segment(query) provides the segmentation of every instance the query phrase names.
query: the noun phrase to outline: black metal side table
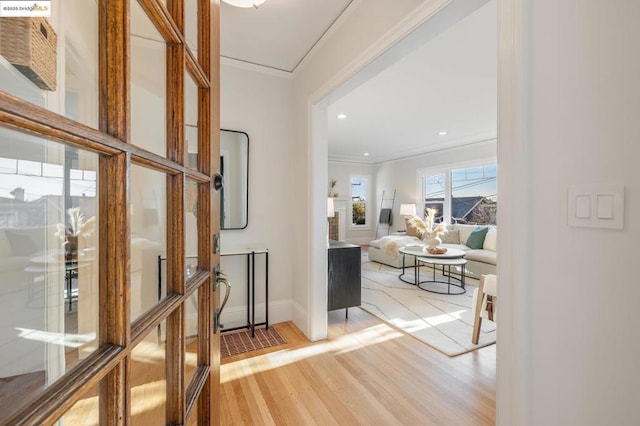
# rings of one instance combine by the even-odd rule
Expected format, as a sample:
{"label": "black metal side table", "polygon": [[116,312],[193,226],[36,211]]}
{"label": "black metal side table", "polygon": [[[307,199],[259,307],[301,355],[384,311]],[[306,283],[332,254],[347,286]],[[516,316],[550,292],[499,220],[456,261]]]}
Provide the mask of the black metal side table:
{"label": "black metal side table", "polygon": [[[225,329],[221,332],[226,332],[241,329],[251,329],[252,337],[255,336],[255,327],[263,325],[268,329],[269,325],[268,314],[268,286],[269,252],[267,248],[245,248],[243,249],[224,249],[220,252],[222,257],[231,256],[246,256],[247,264],[247,315],[246,324],[241,326]],[[256,279],[255,275],[256,269],[255,267],[257,255],[265,255],[265,322],[255,323],[255,295]]]}

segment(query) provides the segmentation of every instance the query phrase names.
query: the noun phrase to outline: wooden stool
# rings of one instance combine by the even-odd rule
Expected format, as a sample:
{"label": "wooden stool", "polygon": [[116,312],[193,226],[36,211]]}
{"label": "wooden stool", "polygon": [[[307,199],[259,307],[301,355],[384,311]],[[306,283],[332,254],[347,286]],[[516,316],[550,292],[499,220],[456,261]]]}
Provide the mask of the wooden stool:
{"label": "wooden stool", "polygon": [[480,331],[482,320],[482,309],[485,299],[485,295],[487,298],[487,310],[489,313],[489,319],[493,321],[494,315],[494,309],[497,297],[497,279],[496,275],[487,274],[481,276],[478,288],[474,294],[474,325],[472,337],[472,344],[478,344]]}

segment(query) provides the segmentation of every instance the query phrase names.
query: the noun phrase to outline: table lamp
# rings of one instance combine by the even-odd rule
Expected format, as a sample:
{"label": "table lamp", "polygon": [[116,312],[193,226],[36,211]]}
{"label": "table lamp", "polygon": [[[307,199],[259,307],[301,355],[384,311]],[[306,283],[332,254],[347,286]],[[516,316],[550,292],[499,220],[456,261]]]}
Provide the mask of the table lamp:
{"label": "table lamp", "polygon": [[328,220],[327,231],[327,247],[329,248],[330,244],[329,229],[330,224],[329,222],[329,218],[331,218],[335,217],[334,199],[332,197],[328,197],[327,200],[327,216]]}
{"label": "table lamp", "polygon": [[416,215],[416,208],[415,204],[401,204],[400,209],[400,213],[398,213],[402,216],[405,216],[407,219]]}

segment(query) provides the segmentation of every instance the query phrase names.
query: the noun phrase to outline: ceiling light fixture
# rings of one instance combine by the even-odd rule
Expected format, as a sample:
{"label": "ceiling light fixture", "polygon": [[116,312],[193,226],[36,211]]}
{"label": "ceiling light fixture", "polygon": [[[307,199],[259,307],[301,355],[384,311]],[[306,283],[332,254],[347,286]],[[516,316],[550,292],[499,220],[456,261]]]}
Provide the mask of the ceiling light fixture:
{"label": "ceiling light fixture", "polygon": [[338,119],[343,119],[347,118],[347,115],[343,113],[338,115],[337,116]]}
{"label": "ceiling light fixture", "polygon": [[440,136],[444,136],[448,134],[447,133],[446,131],[440,131],[439,134]]}
{"label": "ceiling light fixture", "polygon": [[267,0],[222,0],[225,2],[233,6],[244,8],[248,8],[253,7],[257,9],[260,5],[264,3]]}
{"label": "ceiling light fixture", "polygon": [[367,156],[369,156],[369,154],[370,153],[366,152],[362,155]]}

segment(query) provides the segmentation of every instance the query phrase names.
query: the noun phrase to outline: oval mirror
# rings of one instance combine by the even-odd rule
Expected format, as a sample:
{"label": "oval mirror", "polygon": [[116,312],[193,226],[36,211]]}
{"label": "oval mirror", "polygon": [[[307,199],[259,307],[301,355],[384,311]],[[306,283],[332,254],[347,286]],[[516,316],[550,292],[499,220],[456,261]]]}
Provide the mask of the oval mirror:
{"label": "oval mirror", "polygon": [[249,138],[247,133],[240,131],[221,129],[220,134],[220,171],[224,179],[224,185],[220,193],[220,205],[221,229],[225,230],[246,228],[248,223],[248,176],[249,154]]}

